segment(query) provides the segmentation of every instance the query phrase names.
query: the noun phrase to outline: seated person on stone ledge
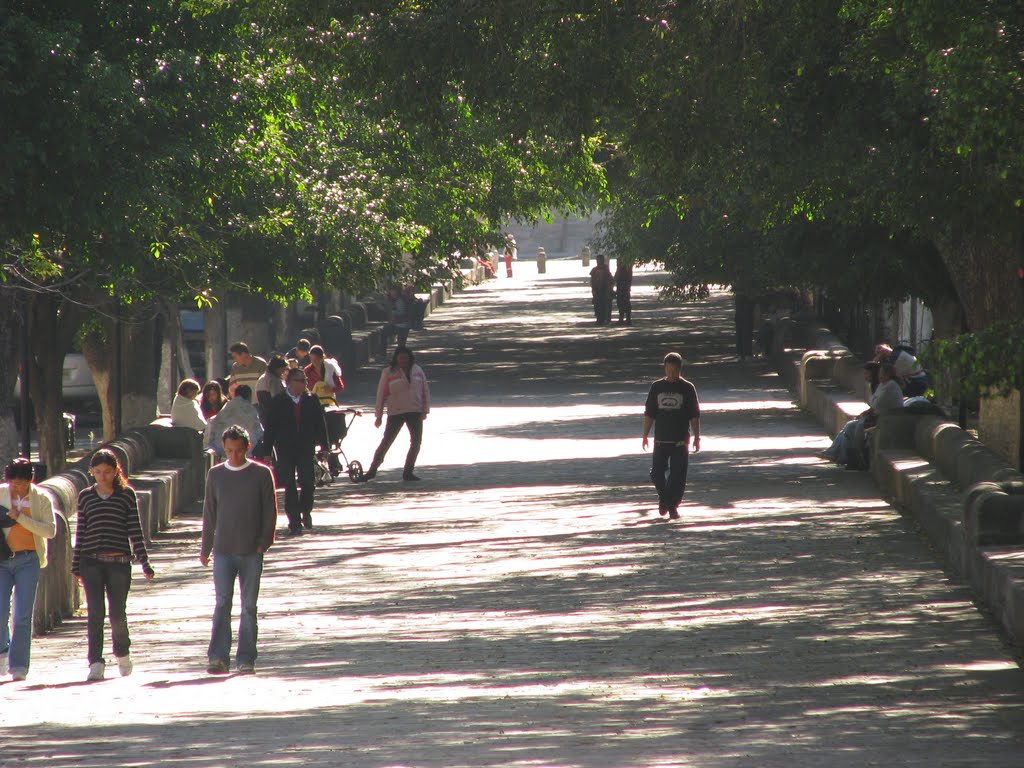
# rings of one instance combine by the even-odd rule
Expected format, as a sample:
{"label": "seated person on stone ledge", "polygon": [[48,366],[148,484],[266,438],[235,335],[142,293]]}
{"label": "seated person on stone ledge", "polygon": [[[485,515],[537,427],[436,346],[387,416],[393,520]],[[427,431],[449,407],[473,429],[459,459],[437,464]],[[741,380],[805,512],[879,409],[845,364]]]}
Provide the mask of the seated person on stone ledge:
{"label": "seated person on stone ledge", "polygon": [[[864,365],[865,380],[873,383],[873,392],[869,402],[870,408],[856,418],[849,421],[837,435],[831,446],[819,455],[839,465],[848,466],[852,464],[856,467],[867,464],[862,460],[866,453],[866,440],[865,429],[875,424],[879,413],[902,407],[903,399],[902,392],[895,378],[893,365],[870,362]],[[876,375],[878,382],[876,386],[873,380]]]}
{"label": "seated person on stone ledge", "polygon": [[911,348],[904,346],[891,347],[885,343],[875,346],[875,361],[882,363],[888,362],[894,366],[896,378],[902,389],[904,396],[909,397],[924,395],[930,384],[928,375],[915,356]]}

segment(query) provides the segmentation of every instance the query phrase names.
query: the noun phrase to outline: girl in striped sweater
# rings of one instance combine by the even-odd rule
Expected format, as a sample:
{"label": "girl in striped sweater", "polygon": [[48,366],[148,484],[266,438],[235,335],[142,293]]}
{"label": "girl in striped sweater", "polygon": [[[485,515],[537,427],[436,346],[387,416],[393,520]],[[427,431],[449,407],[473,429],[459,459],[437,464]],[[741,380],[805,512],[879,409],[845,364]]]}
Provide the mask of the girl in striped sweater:
{"label": "girl in striped sweater", "polygon": [[121,676],[130,675],[133,666],[129,651],[130,641],[126,613],[126,602],[131,582],[131,563],[133,558],[141,563],[146,580],[154,578],[154,570],[149,564],[135,492],[127,483],[114,453],[107,449],[99,449],[90,460],[90,471],[96,483],[81,492],[78,499],[78,517],[72,571],[85,590],[87,600],[89,680],[103,680],[105,669],[103,650],[103,627],[105,616],[105,601],[109,604],[113,649]]}

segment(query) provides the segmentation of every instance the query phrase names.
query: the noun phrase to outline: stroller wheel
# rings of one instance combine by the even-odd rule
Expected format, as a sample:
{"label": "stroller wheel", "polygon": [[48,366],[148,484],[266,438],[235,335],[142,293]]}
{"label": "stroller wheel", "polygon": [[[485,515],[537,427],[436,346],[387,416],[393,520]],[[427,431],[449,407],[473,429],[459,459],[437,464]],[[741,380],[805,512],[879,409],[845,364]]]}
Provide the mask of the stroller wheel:
{"label": "stroller wheel", "polygon": [[361,463],[357,461],[351,461],[348,466],[348,474],[351,482],[356,483],[362,482],[365,478],[365,475]]}

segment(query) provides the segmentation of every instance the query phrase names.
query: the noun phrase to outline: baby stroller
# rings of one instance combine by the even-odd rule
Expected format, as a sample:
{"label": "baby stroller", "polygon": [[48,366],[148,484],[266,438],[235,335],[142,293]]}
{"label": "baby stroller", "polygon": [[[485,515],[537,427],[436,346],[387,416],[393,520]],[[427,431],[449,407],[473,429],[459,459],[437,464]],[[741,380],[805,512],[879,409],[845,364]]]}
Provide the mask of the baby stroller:
{"label": "baby stroller", "polygon": [[315,486],[321,487],[330,482],[343,472],[347,472],[351,482],[358,483],[364,479],[364,471],[360,462],[354,460],[349,462],[341,447],[343,441],[354,419],[362,414],[361,410],[350,408],[333,407],[324,408],[329,446],[318,446],[314,468]]}

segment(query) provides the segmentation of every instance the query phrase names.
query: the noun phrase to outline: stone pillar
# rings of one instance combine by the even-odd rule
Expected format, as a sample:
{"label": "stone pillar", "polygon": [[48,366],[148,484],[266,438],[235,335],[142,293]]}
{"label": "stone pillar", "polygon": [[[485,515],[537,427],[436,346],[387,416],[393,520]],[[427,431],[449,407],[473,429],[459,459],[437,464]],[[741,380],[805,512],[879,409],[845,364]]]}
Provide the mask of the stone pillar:
{"label": "stone pillar", "polygon": [[589,267],[590,265],[591,250],[589,246],[584,246],[581,250],[581,258],[583,267]]}
{"label": "stone pillar", "polygon": [[990,449],[1005,459],[1018,470],[1022,465],[1021,446],[1024,427],[1024,413],[1022,409],[1024,393],[1017,391],[1005,397],[992,393],[987,393],[981,398],[979,413],[978,438]]}
{"label": "stone pillar", "polygon": [[546,255],[544,247],[538,247],[537,260],[537,270],[538,274],[546,274]]}

